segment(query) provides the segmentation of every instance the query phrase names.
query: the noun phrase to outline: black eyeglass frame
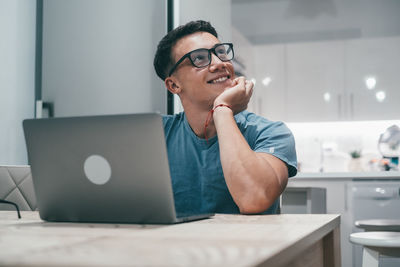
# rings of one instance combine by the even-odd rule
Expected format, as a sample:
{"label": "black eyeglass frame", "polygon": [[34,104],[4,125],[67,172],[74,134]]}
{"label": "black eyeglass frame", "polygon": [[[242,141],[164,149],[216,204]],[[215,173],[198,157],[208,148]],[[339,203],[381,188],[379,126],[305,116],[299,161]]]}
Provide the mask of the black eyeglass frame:
{"label": "black eyeglass frame", "polygon": [[0,203],[13,205],[16,209],[17,210],[18,218],[21,219],[20,211],[18,205],[16,203],[9,201],[1,199],[0,198]]}
{"label": "black eyeglass frame", "polygon": [[[211,52],[217,56],[220,60],[224,62],[231,61],[234,57],[234,53],[233,44],[231,43],[219,43],[210,48],[211,49],[203,48],[202,48],[191,51],[187,53],[178,60],[171,69],[169,73],[168,77],[172,75],[172,74],[176,69],[180,63],[181,63],[188,57],[190,61],[193,66],[198,68],[202,68],[207,66],[211,64]],[[208,64],[203,66],[196,66],[196,64],[195,64],[190,56],[193,53],[200,51],[208,51]],[[218,56],[215,50],[218,47],[222,45],[228,45],[230,49],[232,52],[232,57],[229,59],[223,59]]]}

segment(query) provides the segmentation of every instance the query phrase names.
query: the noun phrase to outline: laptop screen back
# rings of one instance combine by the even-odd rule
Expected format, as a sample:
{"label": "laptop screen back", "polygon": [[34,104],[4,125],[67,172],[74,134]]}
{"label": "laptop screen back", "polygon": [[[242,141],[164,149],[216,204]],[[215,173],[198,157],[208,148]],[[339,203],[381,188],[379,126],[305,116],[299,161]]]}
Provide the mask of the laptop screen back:
{"label": "laptop screen back", "polygon": [[166,148],[161,115],[157,114],[134,114],[132,115],[121,115],[25,120],[23,124],[28,150],[28,158],[31,166],[34,186],[38,202],[38,207],[41,218],[50,221],[140,223],[169,223],[174,221],[176,217]]}

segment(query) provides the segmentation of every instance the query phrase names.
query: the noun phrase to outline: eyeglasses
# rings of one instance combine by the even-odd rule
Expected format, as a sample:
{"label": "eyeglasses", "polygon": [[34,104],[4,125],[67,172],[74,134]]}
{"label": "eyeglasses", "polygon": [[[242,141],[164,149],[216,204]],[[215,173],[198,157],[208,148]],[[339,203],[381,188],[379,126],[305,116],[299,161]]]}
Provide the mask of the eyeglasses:
{"label": "eyeglasses", "polygon": [[233,43],[221,43],[216,45],[210,49],[202,48],[194,50],[186,54],[180,58],[177,62],[171,69],[169,73],[169,77],[174,72],[177,67],[185,58],[189,58],[193,66],[198,68],[202,68],[207,66],[211,64],[211,52],[217,56],[220,60],[224,62],[232,60],[234,57]]}
{"label": "eyeglasses", "polygon": [[17,204],[13,202],[0,199],[0,203],[9,204],[15,206],[16,210],[17,210],[18,218],[20,219],[21,217],[19,208]]}

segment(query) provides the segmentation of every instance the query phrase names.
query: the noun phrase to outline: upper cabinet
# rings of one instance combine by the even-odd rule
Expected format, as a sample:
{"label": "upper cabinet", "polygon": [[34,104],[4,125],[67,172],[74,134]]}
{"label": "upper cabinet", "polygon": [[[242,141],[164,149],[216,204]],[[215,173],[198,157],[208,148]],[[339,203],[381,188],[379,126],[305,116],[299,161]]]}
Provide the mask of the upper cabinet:
{"label": "upper cabinet", "polygon": [[344,100],[345,94],[343,84],[343,52],[343,42],[317,42],[319,43],[296,44],[290,44],[286,45],[286,102],[285,104],[287,112],[285,118],[289,121],[314,121],[337,120],[344,118],[345,114]]}
{"label": "upper cabinet", "polygon": [[255,68],[257,84],[254,93],[256,106],[251,109],[272,120],[281,120],[292,122],[367,120],[400,120],[400,92],[399,88],[400,78],[398,71],[400,67],[400,1],[319,0],[311,1],[258,1],[232,0],[232,25],[245,36],[254,47]]}
{"label": "upper cabinet", "polygon": [[399,88],[400,84],[400,77],[399,73],[400,67],[400,37],[393,37],[389,38],[365,39],[350,40],[345,42],[344,58],[346,59],[344,63],[345,75],[345,85],[349,101],[349,118],[355,120],[400,119],[400,92]]}
{"label": "upper cabinet", "polygon": [[[400,83],[400,76],[397,72],[400,68],[400,37],[385,38],[353,39],[338,41],[329,41],[256,46],[256,55],[260,56],[255,60],[257,81],[261,81],[257,86],[257,90],[262,91],[257,94],[259,106],[257,111],[262,115],[273,120],[282,120],[291,122],[327,121],[350,120],[377,120],[400,119],[399,103],[400,99],[400,92],[397,88]],[[269,83],[262,82],[269,77]]]}
{"label": "upper cabinet", "polygon": [[256,108],[253,111],[270,119],[277,120],[284,120],[283,116],[286,116],[286,109],[284,104],[286,100],[285,84],[286,80],[285,64],[284,60],[285,56],[285,48],[281,45],[272,45],[268,46],[256,46],[254,50],[255,59],[255,67],[256,83],[252,99],[256,97],[256,101],[252,100],[256,104]]}

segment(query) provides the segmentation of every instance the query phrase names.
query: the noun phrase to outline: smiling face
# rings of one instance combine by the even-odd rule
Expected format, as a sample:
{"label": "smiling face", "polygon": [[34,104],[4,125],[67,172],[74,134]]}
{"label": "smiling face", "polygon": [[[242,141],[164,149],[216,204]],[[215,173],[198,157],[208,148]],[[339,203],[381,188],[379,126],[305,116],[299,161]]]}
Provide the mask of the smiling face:
{"label": "smiling face", "polygon": [[[176,68],[172,75],[165,80],[167,87],[171,92],[176,93],[180,96],[183,105],[185,109],[190,105],[195,105],[201,108],[209,109],[210,105],[212,107],[214,99],[228,88],[233,86],[234,70],[232,63],[230,61],[224,62],[219,59],[215,54],[211,53],[212,57],[210,65],[202,68],[198,68],[192,65],[188,57]],[[185,36],[179,40],[172,49],[173,60],[176,62],[187,53],[200,48],[205,48],[209,49],[220,43],[218,39],[210,33],[204,32],[199,32]]]}

